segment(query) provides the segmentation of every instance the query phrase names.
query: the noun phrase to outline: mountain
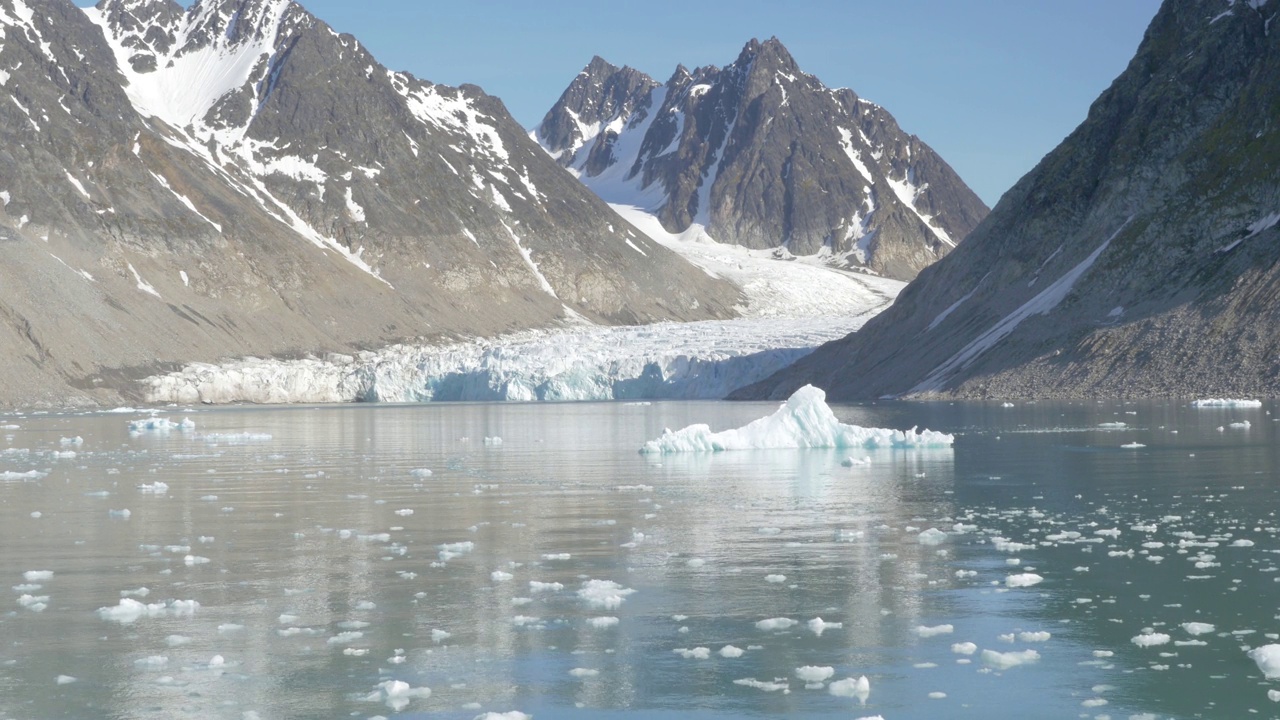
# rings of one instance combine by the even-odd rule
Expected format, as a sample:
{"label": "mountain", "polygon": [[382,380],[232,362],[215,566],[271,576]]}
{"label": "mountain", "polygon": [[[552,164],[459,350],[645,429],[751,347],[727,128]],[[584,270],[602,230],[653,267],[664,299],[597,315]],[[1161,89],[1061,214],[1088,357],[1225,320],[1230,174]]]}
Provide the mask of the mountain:
{"label": "mountain", "polygon": [[496,99],[473,86],[447,87],[383,68],[354,37],[336,32],[291,0],[198,0],[186,10],[171,0],[106,0],[86,11],[65,0],[0,0],[0,240],[6,252],[0,268],[0,358],[9,369],[0,380],[0,403],[113,402],[132,379],[180,363],[250,355],[296,356],[325,351],[349,352],[404,340],[479,335],[583,319],[606,324],[727,317],[741,298],[738,289],[697,269],[635,230],[548,158]]}
{"label": "mountain", "polygon": [[669,233],[704,232],[718,241],[758,249],[784,247],[793,255],[829,254],[835,263],[906,281],[956,247],[987,213],[987,208],[942,159],[917,137],[903,133],[889,112],[846,89],[831,89],[801,70],[779,40],[750,41],[728,67],[678,68],[665,84],[631,68],[618,68],[597,57],[574,79],[533,135],[559,162],[610,203],[637,206],[655,214]]}
{"label": "mountain", "polygon": [[826,345],[788,370],[737,394],[742,397],[783,397],[803,383],[819,383],[836,399],[869,399],[883,396],[1022,397],[1280,395],[1280,237],[1280,33],[1271,34],[1280,1],[1166,0],[1153,20],[1132,62],[1091,107],[1086,120],[1003,197],[991,214],[953,254],[926,270],[900,294],[895,305],[855,334]]}

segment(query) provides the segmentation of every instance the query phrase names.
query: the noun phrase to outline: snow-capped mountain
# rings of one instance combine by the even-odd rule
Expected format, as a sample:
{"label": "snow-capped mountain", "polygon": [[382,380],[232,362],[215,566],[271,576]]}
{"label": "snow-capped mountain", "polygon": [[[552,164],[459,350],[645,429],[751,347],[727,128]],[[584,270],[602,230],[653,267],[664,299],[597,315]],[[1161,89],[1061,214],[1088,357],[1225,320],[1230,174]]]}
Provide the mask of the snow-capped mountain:
{"label": "snow-capped mountain", "polygon": [[773,378],[739,394],[783,398],[805,383],[820,384],[837,399],[861,399],[892,395],[1024,397],[1280,395],[1280,125],[1276,121],[1280,98],[1280,34],[1274,31],[1280,0],[1165,0],[1129,66],[1093,104],[1085,121],[1009,192],[962,246],[907,286],[893,306],[850,337],[829,344]]}
{"label": "snow-capped mountain", "polygon": [[987,213],[987,208],[942,159],[917,137],[904,133],[886,110],[846,89],[829,89],[816,77],[803,73],[781,42],[751,40],[728,67],[678,68],[664,84],[630,67],[618,68],[596,56],[576,77],[533,134],[542,147],[611,204],[634,206],[655,214],[669,233],[706,234],[718,241],[758,249],[783,247],[795,255],[829,254],[836,263],[906,280],[951,251]]}
{"label": "snow-capped mountain", "polygon": [[354,37],[339,34],[291,0],[198,0],[186,10],[171,0],[105,0],[85,11],[66,0],[0,0],[0,234],[7,260],[0,269],[0,335],[11,372],[0,383],[0,402],[66,401],[73,386],[83,399],[108,398],[129,379],[172,363],[244,356],[354,350],[419,338],[482,335],[568,320],[623,323],[729,317],[742,299],[737,288],[690,265],[630,226],[547,157],[497,100],[474,86],[446,87],[385,69]]}

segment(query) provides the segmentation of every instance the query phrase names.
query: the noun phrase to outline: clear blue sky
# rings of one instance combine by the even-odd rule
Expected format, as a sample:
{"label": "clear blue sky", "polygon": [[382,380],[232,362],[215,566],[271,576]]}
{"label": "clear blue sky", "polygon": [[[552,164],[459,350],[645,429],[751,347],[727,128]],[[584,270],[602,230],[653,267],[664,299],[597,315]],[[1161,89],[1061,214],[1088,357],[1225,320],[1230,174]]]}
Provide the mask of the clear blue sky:
{"label": "clear blue sky", "polygon": [[1084,118],[1091,103],[1127,65],[1160,3],[1156,0],[843,0],[647,0],[641,3],[507,0],[472,2],[425,2],[421,0],[302,0],[302,4],[339,31],[354,34],[386,66],[445,84],[473,83],[502,98],[521,125],[534,127],[581,68],[596,54],[617,65],[629,65],[664,81],[679,62],[689,66],[730,64],[748,38],[778,36],[803,68],[831,87],[848,87],[891,112],[903,128],[933,146],[990,206]]}

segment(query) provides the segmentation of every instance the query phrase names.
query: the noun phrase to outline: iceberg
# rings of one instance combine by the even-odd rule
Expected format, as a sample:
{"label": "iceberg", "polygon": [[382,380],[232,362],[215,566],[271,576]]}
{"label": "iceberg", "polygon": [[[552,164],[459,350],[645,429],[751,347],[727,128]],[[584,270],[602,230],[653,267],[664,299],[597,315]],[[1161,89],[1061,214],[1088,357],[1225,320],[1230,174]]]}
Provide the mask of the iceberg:
{"label": "iceberg", "polygon": [[647,454],[663,454],[687,452],[717,452],[731,450],[820,448],[950,448],[955,440],[953,435],[927,430],[916,432],[915,428],[906,431],[880,428],[868,428],[840,423],[825,401],[825,391],[808,385],[799,389],[773,414],[752,422],[743,427],[713,433],[706,424],[696,424],[677,431],[666,430],[660,438],[645,443],[640,452]]}
{"label": "iceberg", "polygon": [[1197,408],[1262,408],[1262,403],[1260,400],[1250,399],[1210,398],[1208,399],[1199,399],[1192,402],[1190,407]]}

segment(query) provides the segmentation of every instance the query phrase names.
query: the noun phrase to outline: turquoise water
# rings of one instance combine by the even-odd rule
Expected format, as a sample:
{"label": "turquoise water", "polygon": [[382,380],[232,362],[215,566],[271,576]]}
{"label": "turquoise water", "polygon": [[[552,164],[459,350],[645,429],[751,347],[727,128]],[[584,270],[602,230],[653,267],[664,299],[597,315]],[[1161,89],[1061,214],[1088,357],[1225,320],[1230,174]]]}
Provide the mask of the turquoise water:
{"label": "turquoise water", "polygon": [[[696,421],[733,428],[770,412],[774,404],[667,403],[481,404],[174,411],[165,416],[194,420],[194,431],[128,433],[129,414],[0,417],[0,472],[39,474],[0,482],[0,718],[288,718],[377,717],[471,718],[516,711],[538,718],[810,717],[815,718],[1223,718],[1280,716],[1267,682],[1244,650],[1280,641],[1278,430],[1269,410],[1192,409],[1183,404],[905,404],[835,408],[842,421],[897,429],[917,425],[958,434],[953,451],[864,451],[850,468],[832,451],[779,451],[648,457],[636,451],[645,440]],[[831,692],[833,682],[865,676],[870,684],[865,700]],[[1040,583],[1010,588],[1008,577],[1033,575]],[[932,527],[947,534],[937,545],[920,536]]]}

